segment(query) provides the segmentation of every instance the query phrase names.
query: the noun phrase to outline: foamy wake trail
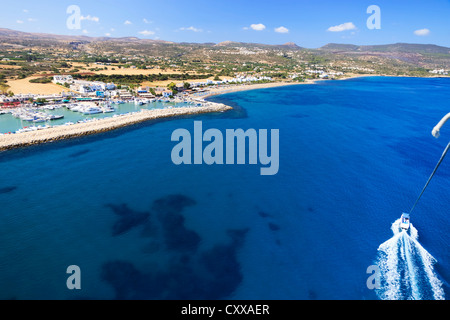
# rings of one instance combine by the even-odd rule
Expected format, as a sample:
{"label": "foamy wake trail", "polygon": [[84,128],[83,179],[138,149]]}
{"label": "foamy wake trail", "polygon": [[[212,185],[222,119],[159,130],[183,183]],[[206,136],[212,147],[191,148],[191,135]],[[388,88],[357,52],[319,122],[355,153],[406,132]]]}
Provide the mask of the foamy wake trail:
{"label": "foamy wake trail", "polygon": [[411,223],[409,234],[405,231],[400,231],[399,226],[400,218],[392,224],[391,229],[395,235],[392,238],[380,245],[378,249],[377,264],[380,270],[380,289],[377,290],[377,294],[381,299],[388,300],[405,300],[412,299],[416,300],[423,299],[429,300],[433,299],[440,300],[445,300],[442,284],[434,270],[434,266],[436,259],[423,248],[418,241],[418,233]]}

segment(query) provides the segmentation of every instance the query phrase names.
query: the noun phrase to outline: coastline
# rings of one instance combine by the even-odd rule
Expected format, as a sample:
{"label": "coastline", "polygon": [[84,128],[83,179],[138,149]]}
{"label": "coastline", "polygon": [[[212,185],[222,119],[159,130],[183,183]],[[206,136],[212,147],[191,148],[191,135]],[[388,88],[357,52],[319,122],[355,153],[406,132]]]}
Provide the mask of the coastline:
{"label": "coastline", "polygon": [[214,96],[229,93],[243,91],[255,90],[260,89],[280,87],[284,86],[308,84],[313,84],[317,81],[319,81],[319,79],[313,81],[297,82],[277,82],[257,84],[241,85],[236,85],[230,88],[226,88],[212,89],[205,95],[200,98],[205,99]]}
{"label": "coastline", "polygon": [[[109,131],[154,119],[167,118],[185,115],[189,115],[229,111],[233,108],[226,105],[207,101],[206,106],[196,107],[183,107],[168,109],[144,110],[134,113],[100,119],[89,123],[78,123],[71,125],[65,125],[29,132],[25,132],[17,134],[6,134],[0,135],[0,152],[12,149],[24,147],[33,145],[95,134]],[[231,87],[223,88],[213,88],[204,95],[196,98],[205,99],[214,96],[228,93],[278,87],[286,86],[314,84],[329,79],[315,79],[302,82],[277,82],[257,84],[251,84],[235,85]],[[362,74],[353,74],[337,80],[345,80],[373,76],[382,76],[384,75]]]}
{"label": "coastline", "polygon": [[[308,85],[315,84],[322,81],[332,80],[330,79],[316,79],[310,80],[308,79],[303,82],[276,82],[257,84],[251,84],[235,85],[230,88],[211,89],[207,94],[201,97],[201,98],[205,99],[214,96],[229,93],[243,91],[271,88],[286,86],[297,85]],[[364,77],[380,76],[384,76],[386,75],[363,74],[352,74],[336,80],[339,81]]]}
{"label": "coastline", "polygon": [[78,123],[71,125],[64,125],[56,127],[17,134],[5,134],[0,136],[0,152],[12,149],[14,149],[44,143],[54,142],[60,140],[73,138],[110,131],[127,126],[151,120],[185,115],[189,115],[218,112],[223,112],[233,109],[223,104],[213,103],[208,103],[208,105],[200,107],[183,107],[168,109],[142,110],[135,113],[106,118],[91,122],[85,123]]}
{"label": "coastline", "polygon": [[[183,107],[168,109],[144,110],[130,114],[100,119],[89,123],[78,123],[71,125],[65,125],[29,132],[25,132],[17,134],[6,134],[0,135],[0,152],[23,147],[79,137],[110,131],[150,120],[165,118],[169,118],[178,116],[230,111],[232,107],[219,103],[207,102],[206,106],[196,107]],[[230,88],[211,90],[208,94],[198,98],[204,99],[213,96],[231,92],[243,91],[291,85],[304,84],[312,84],[316,81],[307,81],[309,82],[296,83],[280,82],[259,84],[234,86]]]}

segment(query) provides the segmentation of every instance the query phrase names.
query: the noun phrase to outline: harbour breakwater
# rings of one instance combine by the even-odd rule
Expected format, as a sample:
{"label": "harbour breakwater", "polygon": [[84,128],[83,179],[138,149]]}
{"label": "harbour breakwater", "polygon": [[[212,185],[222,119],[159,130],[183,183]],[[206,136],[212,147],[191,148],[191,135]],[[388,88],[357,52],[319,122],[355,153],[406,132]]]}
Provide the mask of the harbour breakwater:
{"label": "harbour breakwater", "polygon": [[0,151],[4,151],[38,144],[53,142],[65,139],[75,138],[109,131],[151,120],[187,115],[201,114],[204,113],[224,112],[232,109],[232,107],[223,104],[208,102],[201,106],[158,109],[152,110],[142,110],[137,112],[100,119],[94,121],[78,123],[67,125],[56,126],[49,128],[16,134],[8,134],[0,135]]}

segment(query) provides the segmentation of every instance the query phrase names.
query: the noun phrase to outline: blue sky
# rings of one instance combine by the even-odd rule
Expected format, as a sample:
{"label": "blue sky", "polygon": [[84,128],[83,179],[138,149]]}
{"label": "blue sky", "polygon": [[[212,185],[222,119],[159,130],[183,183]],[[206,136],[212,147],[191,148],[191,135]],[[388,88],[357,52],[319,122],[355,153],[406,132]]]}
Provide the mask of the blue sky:
{"label": "blue sky", "polygon": [[[209,0],[162,1],[158,0],[135,1],[99,0],[44,1],[27,0],[23,1],[11,1],[0,11],[0,27],[29,32],[114,37],[133,36],[141,38],[158,39],[179,42],[207,42],[236,41],[275,44],[294,42],[303,47],[316,48],[328,43],[383,44],[401,42],[435,44],[450,47],[450,0],[409,1],[399,0],[333,0],[278,0],[274,1],[258,0],[229,0],[225,1]],[[369,5],[378,5],[381,13],[381,28],[372,30],[367,28],[366,22],[370,15],[366,12]],[[70,5],[77,5],[81,11],[81,22],[80,29],[68,29],[66,23],[70,15],[65,12]]]}

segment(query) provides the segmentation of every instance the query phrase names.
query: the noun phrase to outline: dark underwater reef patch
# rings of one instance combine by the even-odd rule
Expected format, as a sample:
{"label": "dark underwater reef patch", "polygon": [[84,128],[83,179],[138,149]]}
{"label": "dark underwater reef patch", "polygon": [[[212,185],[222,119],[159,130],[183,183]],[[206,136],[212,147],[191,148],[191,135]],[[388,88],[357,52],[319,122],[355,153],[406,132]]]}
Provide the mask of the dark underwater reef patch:
{"label": "dark underwater reef patch", "polygon": [[119,216],[119,220],[115,222],[112,228],[112,235],[117,236],[125,233],[131,229],[140,225],[147,223],[150,216],[150,212],[140,212],[130,209],[127,204],[113,205],[115,204],[107,204],[106,206],[110,208],[115,214]]}
{"label": "dark underwater reef patch", "polygon": [[101,278],[112,286],[115,292],[115,298],[123,300],[130,299],[167,299],[171,300],[200,299],[221,299],[226,298],[232,294],[243,280],[237,255],[238,251],[244,243],[248,229],[241,230],[229,230],[228,234],[232,240],[228,243],[216,245],[212,249],[196,254],[179,253],[170,260],[169,265],[157,271],[139,271],[131,262],[120,260],[110,261],[102,265]]}
{"label": "dark underwater reef patch", "polygon": [[309,290],[308,293],[308,299],[311,300],[317,300],[317,293],[315,291],[311,290]]}
{"label": "dark underwater reef patch", "polygon": [[156,253],[170,256],[169,262],[156,270],[139,270],[132,262],[121,260],[114,260],[104,263],[101,269],[101,279],[110,284],[115,292],[115,298],[120,300],[135,299],[222,299],[231,295],[242,281],[242,275],[237,253],[244,243],[248,229],[236,230],[227,230],[229,242],[218,244],[207,250],[200,251],[201,236],[196,232],[185,227],[185,218],[181,213],[186,207],[197,205],[195,200],[181,194],[173,194],[156,199],[153,203],[149,212],[139,212],[132,209],[126,204],[115,205],[111,204],[106,205],[120,218],[113,226],[113,235],[118,236],[135,227],[143,226],[141,236],[143,243],[139,244],[143,255]]}
{"label": "dark underwater reef patch", "polygon": [[[258,215],[262,218],[268,220],[267,225],[269,229],[269,230],[273,231],[275,235],[277,234],[275,232],[279,231],[282,228],[277,224],[269,220],[273,220],[273,215],[264,211],[260,210],[257,206],[256,208],[258,211]],[[279,246],[281,246],[281,241],[276,236],[275,240],[275,243]]]}
{"label": "dark underwater reef patch", "polygon": [[280,230],[280,226],[274,223],[268,223],[269,229],[272,231],[276,231]]}
{"label": "dark underwater reef patch", "polygon": [[185,218],[181,213],[185,207],[195,205],[196,201],[190,198],[180,194],[176,194],[174,195],[169,195],[154,201],[152,208],[152,212],[156,214],[158,220],[161,226],[165,244],[168,250],[183,251],[195,251],[197,248],[201,240],[200,236],[195,232],[186,228],[185,225]]}
{"label": "dark underwater reef patch", "polygon": [[179,213],[187,206],[191,206],[196,205],[196,201],[186,196],[179,194],[172,194],[174,195],[169,195],[158,199],[153,202],[152,210],[160,214],[171,213]]}
{"label": "dark underwater reef patch", "polygon": [[[180,194],[175,194],[160,198],[154,201],[150,211],[146,212],[141,212],[131,209],[128,204],[108,204],[105,206],[109,208],[118,216],[118,220],[113,224],[112,231],[112,236],[119,236],[138,226],[143,226],[141,234],[144,237],[152,237],[156,235],[161,231],[163,235],[165,247],[170,250],[179,251],[195,251],[200,243],[201,239],[197,233],[185,227],[185,218],[181,213],[185,207],[195,205],[196,201],[190,198]],[[156,217],[155,221],[151,220],[151,216]]]}
{"label": "dark underwater reef patch", "polygon": [[9,193],[17,189],[17,187],[15,186],[7,186],[9,187],[4,187],[0,188],[0,194],[4,194]]}
{"label": "dark underwater reef patch", "polygon": [[258,215],[263,218],[271,217],[271,215],[263,211],[258,211]]}
{"label": "dark underwater reef patch", "polygon": [[102,266],[101,277],[104,281],[106,281],[112,286],[115,291],[115,298],[120,300],[135,299],[158,299],[162,294],[164,290],[164,286],[163,283],[168,280],[165,277],[164,273],[156,275],[141,273],[131,262],[117,260],[119,261],[111,261],[106,263]]}
{"label": "dark underwater reef patch", "polygon": [[162,214],[158,214],[158,219],[161,224],[164,238],[167,249],[172,250],[181,251],[179,252],[188,251],[195,251],[197,248],[201,240],[200,236],[195,232],[186,228],[184,224],[184,218],[181,214],[177,213],[170,213]]}

